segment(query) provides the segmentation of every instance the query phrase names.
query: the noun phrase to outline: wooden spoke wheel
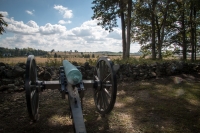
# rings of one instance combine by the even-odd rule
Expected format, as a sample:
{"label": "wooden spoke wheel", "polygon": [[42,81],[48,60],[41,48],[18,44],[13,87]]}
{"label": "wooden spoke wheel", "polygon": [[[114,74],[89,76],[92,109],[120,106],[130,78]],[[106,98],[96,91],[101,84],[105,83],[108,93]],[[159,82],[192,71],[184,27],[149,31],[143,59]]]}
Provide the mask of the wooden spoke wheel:
{"label": "wooden spoke wheel", "polygon": [[26,65],[25,82],[26,99],[28,112],[29,115],[32,120],[35,121],[38,119],[39,100],[39,93],[37,87],[37,72],[36,63],[33,55],[29,55],[27,59]]}
{"label": "wooden spoke wheel", "polygon": [[94,85],[94,97],[95,105],[99,113],[103,115],[110,113],[114,106],[116,99],[117,87],[117,83],[115,71],[113,69],[113,63],[109,58],[105,57],[102,57],[98,59],[96,67],[94,71],[94,79],[96,83],[96,85]]}

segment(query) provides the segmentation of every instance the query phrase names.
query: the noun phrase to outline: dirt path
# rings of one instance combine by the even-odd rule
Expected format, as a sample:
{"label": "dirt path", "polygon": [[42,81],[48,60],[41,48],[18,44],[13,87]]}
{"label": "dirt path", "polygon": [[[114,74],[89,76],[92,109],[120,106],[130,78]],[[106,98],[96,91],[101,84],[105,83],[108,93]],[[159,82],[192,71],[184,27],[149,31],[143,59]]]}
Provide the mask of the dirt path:
{"label": "dirt path", "polygon": [[[117,101],[113,110],[110,115],[108,115],[103,118],[96,112],[92,96],[92,89],[87,89],[84,100],[84,110],[83,110],[86,128],[88,133],[128,133],[167,132],[173,132],[196,133],[200,131],[200,82],[199,75],[181,75],[177,76],[171,76],[171,77],[139,81],[119,82],[118,86]],[[61,99],[61,95],[58,90],[45,90],[40,96],[40,118],[38,122],[32,123],[29,119],[27,114],[25,96],[24,92],[8,94],[0,93],[0,133],[56,133],[54,132],[63,133],[71,133],[73,130],[71,119],[69,118],[68,101]]]}

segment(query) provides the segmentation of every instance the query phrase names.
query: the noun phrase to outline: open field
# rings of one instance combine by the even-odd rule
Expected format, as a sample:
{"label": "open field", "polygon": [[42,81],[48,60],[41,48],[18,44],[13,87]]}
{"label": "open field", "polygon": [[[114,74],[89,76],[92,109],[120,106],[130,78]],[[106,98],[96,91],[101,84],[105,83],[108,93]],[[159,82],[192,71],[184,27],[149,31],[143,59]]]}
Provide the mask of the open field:
{"label": "open field", "polygon": [[[88,133],[198,133],[200,130],[200,75],[187,75],[184,74],[180,75],[162,78],[139,81],[119,82],[118,85],[117,100],[114,108],[111,114],[101,117],[96,111],[93,100],[92,89],[88,88],[85,93],[83,104],[83,111],[86,128]],[[46,90],[40,94],[40,111],[39,109],[40,119],[35,123],[31,122],[28,116],[26,107],[25,94],[24,92],[14,93],[0,93],[0,132],[3,133],[66,133],[72,133],[73,131],[72,121],[69,117],[69,108],[67,99],[62,99],[58,89],[54,90]]]}
{"label": "open field", "polygon": [[[10,57],[8,58],[0,58],[0,62],[11,64],[22,63],[26,63],[27,57]],[[47,58],[35,57],[37,65],[38,64],[42,64],[48,61],[49,60],[53,60],[57,59],[58,61],[62,61],[63,58]],[[70,61],[75,61],[81,63],[87,62],[86,61],[87,58],[81,58],[75,57],[77,58],[65,58]]]}
{"label": "open field", "polygon": [[[49,58],[37,57],[36,55],[35,60],[36,58],[36,63],[39,64],[44,64],[44,63],[49,61],[50,60],[54,60],[56,59],[58,61],[62,61],[64,59],[71,61],[74,61],[78,63],[84,63],[88,60],[90,59],[92,60],[96,60],[99,58],[91,58],[75,57],[71,56],[67,58],[61,57],[63,58]],[[9,64],[13,65],[11,64],[22,63],[26,63],[27,57],[3,57],[5,58],[0,58],[0,62],[6,63]],[[121,57],[119,56],[107,56],[111,59],[121,59]],[[134,56],[134,58],[139,58],[139,56]]]}

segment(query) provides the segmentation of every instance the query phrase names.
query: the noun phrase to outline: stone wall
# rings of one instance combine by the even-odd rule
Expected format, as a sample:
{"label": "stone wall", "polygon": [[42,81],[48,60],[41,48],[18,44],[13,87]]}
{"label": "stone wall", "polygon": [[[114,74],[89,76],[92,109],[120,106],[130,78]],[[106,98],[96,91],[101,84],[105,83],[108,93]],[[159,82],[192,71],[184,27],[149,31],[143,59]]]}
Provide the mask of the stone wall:
{"label": "stone wall", "polygon": [[[26,64],[23,63],[19,63],[14,66],[11,66],[7,64],[0,62],[0,92],[9,93],[17,92],[25,90],[24,89],[24,84],[25,74]],[[47,67],[37,66],[37,74],[38,80],[42,81],[59,80],[59,67]],[[93,77],[93,67],[88,64],[90,63],[86,62],[83,66],[80,67],[83,77],[83,79],[92,79]],[[72,64],[77,65],[76,61]]]}
{"label": "stone wall", "polygon": [[119,70],[117,73],[118,78],[121,80],[128,80],[126,79],[133,80],[141,80],[145,79],[156,78],[166,76],[176,75],[184,73],[187,74],[195,73],[200,71],[200,64],[196,63],[189,63],[181,61],[171,61],[173,62],[168,62],[149,64],[145,64],[145,63],[137,65],[131,64],[125,64],[121,65]]}
{"label": "stone wall", "polygon": [[[168,62],[149,64],[145,64],[145,63],[137,65],[131,64],[123,64],[121,65],[119,71],[118,69],[117,76],[118,80],[125,81],[141,80],[153,78],[158,78],[158,77],[175,75],[183,73],[195,73],[199,72],[200,68],[200,64],[195,63],[188,63],[179,61],[175,61],[173,62]],[[24,83],[25,71],[26,65],[23,63],[19,63],[14,66],[11,66],[7,64],[0,62],[0,92],[9,93],[21,91],[25,90],[24,89]],[[38,74],[38,80],[43,80],[47,81],[52,80],[58,80],[59,78],[59,67],[47,67],[37,66]],[[90,66],[88,62],[87,62],[82,66],[80,68],[81,72],[83,76],[83,79],[93,79],[93,68],[95,67]],[[75,62],[74,65],[78,65]]]}

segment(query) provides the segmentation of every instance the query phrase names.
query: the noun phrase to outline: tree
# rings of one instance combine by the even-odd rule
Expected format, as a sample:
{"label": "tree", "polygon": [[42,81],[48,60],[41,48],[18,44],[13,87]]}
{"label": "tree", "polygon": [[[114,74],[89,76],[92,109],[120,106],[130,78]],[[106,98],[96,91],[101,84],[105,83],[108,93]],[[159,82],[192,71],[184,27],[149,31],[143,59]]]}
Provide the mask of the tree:
{"label": "tree", "polygon": [[182,51],[183,59],[184,60],[188,59],[187,58],[187,53],[191,53],[191,59],[192,61],[196,60],[196,52],[197,52],[199,48],[198,41],[198,36],[199,36],[198,32],[200,23],[199,22],[199,18],[197,14],[199,14],[200,9],[199,8],[200,5],[198,0],[178,0],[180,1],[176,1],[177,9],[175,6],[176,11],[174,15],[175,16],[174,21],[175,22],[172,26],[171,28],[177,29],[173,32],[176,33],[171,38],[171,42],[175,44],[177,47],[181,47],[182,50],[175,48],[179,51],[177,52]]}
{"label": "tree", "polygon": [[156,58],[156,46],[155,42],[156,44],[155,39],[156,30],[155,23],[155,9],[157,2],[157,0],[153,0],[151,5],[149,5],[150,9],[151,17],[150,15],[151,19],[151,21],[152,31],[151,29],[152,33],[151,47],[152,49],[152,59],[155,60]]}
{"label": "tree", "polygon": [[[186,20],[187,18],[186,13],[185,9],[186,11],[186,2],[184,1],[176,1],[177,9],[176,15],[174,16],[180,16],[180,19],[174,18],[176,23],[175,23],[172,25],[175,30],[176,28],[176,31],[174,31],[178,34],[173,34],[175,35],[171,37],[172,42],[181,47],[182,47],[182,59],[185,60],[187,59],[187,51],[186,36],[186,25],[185,25],[187,20]],[[180,52],[180,50],[178,49],[179,51],[177,52]],[[174,52],[176,52],[175,50]]]}
{"label": "tree", "polygon": [[157,0],[138,0],[134,2],[134,9],[133,13],[132,18],[133,21],[131,30],[132,32],[132,36],[131,37],[134,41],[139,42],[140,45],[141,43],[141,47],[140,51],[144,54],[144,57],[150,54],[152,55],[152,59],[156,59],[156,53],[157,49],[156,44],[157,44],[156,39],[156,31],[155,16],[157,15],[156,10]]}
{"label": "tree", "polygon": [[52,53],[56,50],[52,49],[51,52]]}
{"label": "tree", "polygon": [[8,24],[4,21],[3,17],[4,17],[1,13],[0,16],[0,34],[4,34],[2,33],[7,31],[5,31],[3,26],[6,26],[7,28]]}
{"label": "tree", "polygon": [[[165,30],[166,22],[168,14],[169,4],[171,1],[172,0],[167,0],[165,4],[165,2],[161,2],[160,0],[160,5],[158,5],[162,7],[159,8],[165,8],[161,10],[160,10],[162,17],[157,15],[156,18],[157,33],[158,41],[158,58],[161,59],[162,59],[162,47],[164,39],[165,34]],[[167,5],[164,7],[161,5]]]}
{"label": "tree", "polygon": [[54,57],[55,58],[57,58],[57,54],[55,52]]}
{"label": "tree", "polygon": [[189,24],[188,28],[189,26],[190,35],[191,51],[191,61],[192,61],[196,60],[196,56],[198,44],[197,43],[197,38],[199,38],[199,28],[200,22],[199,24],[200,20],[199,21],[200,17],[199,19],[200,9],[200,5],[199,0],[190,0],[188,6],[189,4]]}
{"label": "tree", "polygon": [[[131,22],[132,4],[132,0],[93,0],[92,4],[94,4],[94,6],[92,8],[94,12],[92,19],[96,19],[100,21],[96,24],[103,26],[101,27],[106,29],[104,30],[109,30],[109,32],[113,31],[113,28],[118,26],[117,23],[117,17],[119,17],[121,18],[122,36],[123,57],[123,59],[128,58],[129,58],[130,54],[130,36]],[[125,32],[127,29],[127,33]],[[127,34],[127,38],[126,36]]]}
{"label": "tree", "polygon": [[96,55],[92,54],[92,58],[95,58],[95,56]]}
{"label": "tree", "polygon": [[131,20],[132,6],[132,0],[128,0],[127,6],[128,6],[127,21],[127,42],[126,46],[125,57],[123,58],[129,58],[130,56],[130,42],[131,44],[130,40],[130,36],[131,24]]}
{"label": "tree", "polygon": [[171,31],[167,29],[170,23],[168,19],[170,18],[171,5],[171,1],[173,0],[136,0],[133,5],[134,5],[134,11],[132,17],[133,21],[132,30],[131,28],[132,34],[132,36],[133,40],[137,41],[142,45],[141,50],[147,54],[151,53],[152,57],[152,59],[156,59],[156,56],[158,52],[158,58],[162,60],[162,54],[163,50],[170,45],[166,40],[170,38],[168,32]]}

